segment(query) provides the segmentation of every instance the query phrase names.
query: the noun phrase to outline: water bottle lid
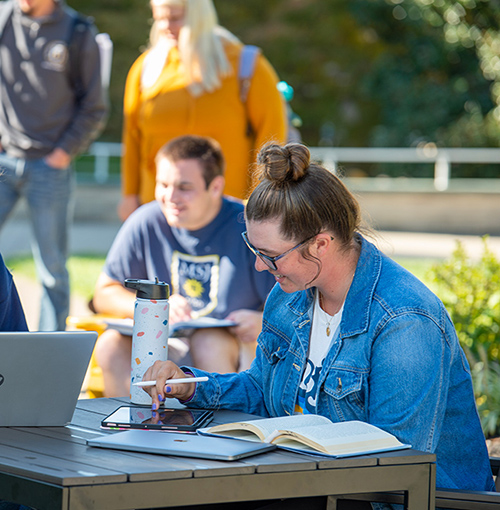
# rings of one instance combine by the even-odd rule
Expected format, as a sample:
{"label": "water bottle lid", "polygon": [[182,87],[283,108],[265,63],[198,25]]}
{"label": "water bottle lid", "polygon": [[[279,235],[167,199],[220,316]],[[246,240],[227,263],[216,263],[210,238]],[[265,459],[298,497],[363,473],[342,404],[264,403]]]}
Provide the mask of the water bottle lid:
{"label": "water bottle lid", "polygon": [[163,300],[169,298],[169,285],[164,282],[160,282],[156,276],[154,280],[126,279],[124,283],[125,287],[131,288],[137,291],[136,296],[142,299],[156,299]]}

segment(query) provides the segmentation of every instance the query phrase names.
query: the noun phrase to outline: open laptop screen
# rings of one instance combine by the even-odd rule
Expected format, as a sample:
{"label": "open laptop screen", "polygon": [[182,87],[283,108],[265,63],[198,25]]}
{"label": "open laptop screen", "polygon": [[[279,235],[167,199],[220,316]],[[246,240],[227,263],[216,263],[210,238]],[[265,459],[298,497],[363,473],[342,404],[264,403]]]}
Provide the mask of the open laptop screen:
{"label": "open laptop screen", "polygon": [[79,331],[67,331],[63,332],[0,332],[0,426],[63,426],[71,420],[97,337],[97,332]]}

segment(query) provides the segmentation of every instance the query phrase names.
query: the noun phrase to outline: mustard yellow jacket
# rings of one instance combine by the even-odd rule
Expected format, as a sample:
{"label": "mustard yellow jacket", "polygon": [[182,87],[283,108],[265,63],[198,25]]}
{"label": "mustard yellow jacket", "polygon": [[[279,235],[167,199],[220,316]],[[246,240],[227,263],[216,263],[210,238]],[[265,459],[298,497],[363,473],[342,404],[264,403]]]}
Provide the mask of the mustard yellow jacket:
{"label": "mustard yellow jacket", "polygon": [[[176,48],[171,50],[161,75],[152,87],[141,90],[141,73],[146,52],[141,55],[131,67],[126,81],[124,101],[124,120],[123,139],[124,153],[122,159],[122,190],[124,195],[138,195],[142,204],[154,200],[155,174],[155,157],[158,150],[173,137],[189,134],[212,137],[220,143],[226,162],[226,181],[225,194],[245,199],[251,186],[251,164],[255,159],[258,149],[265,143],[271,141],[284,142],[286,138],[286,109],[284,101],[276,87],[278,80],[276,73],[270,64],[262,55],[258,56],[246,104],[241,102],[238,75],[239,58],[243,45],[227,43],[225,47],[227,56],[234,72],[223,80],[221,88],[211,93],[207,93],[195,98],[188,91],[186,77]],[[249,119],[255,134],[254,138],[247,136],[247,119]]]}

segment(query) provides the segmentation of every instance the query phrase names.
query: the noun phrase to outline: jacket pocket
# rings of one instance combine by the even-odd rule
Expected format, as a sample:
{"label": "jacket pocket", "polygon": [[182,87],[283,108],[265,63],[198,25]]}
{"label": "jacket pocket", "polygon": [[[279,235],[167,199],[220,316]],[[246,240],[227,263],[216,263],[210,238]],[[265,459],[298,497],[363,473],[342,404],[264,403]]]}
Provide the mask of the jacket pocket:
{"label": "jacket pocket", "polygon": [[285,337],[282,332],[275,330],[264,321],[261,334],[259,340],[259,344],[262,351],[269,364],[274,365],[285,358],[288,352],[290,344],[288,338]]}
{"label": "jacket pocket", "polygon": [[261,345],[262,352],[263,352],[267,360],[270,365],[274,365],[285,358],[288,351],[288,346],[284,345],[280,345],[274,346],[268,344],[264,346]]}
{"label": "jacket pocket", "polygon": [[330,400],[330,405],[333,405],[336,413],[340,419],[359,419],[364,411],[365,406],[364,402],[363,379],[363,373],[349,370],[332,369],[329,372],[324,384],[324,391]]}

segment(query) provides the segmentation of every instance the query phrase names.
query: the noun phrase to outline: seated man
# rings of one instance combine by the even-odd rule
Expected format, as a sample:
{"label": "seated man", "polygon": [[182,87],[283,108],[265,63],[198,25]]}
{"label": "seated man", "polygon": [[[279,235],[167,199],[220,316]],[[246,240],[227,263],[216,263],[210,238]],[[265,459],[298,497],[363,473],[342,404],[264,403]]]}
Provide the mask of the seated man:
{"label": "seated man", "polygon": [[[98,279],[94,297],[94,306],[97,312],[123,317],[133,317],[135,293],[123,286],[124,279],[130,278],[166,281],[170,286],[170,323],[206,316],[231,319],[239,324],[233,328],[197,329],[188,340],[192,364],[205,370],[222,373],[246,370],[255,356],[256,342],[261,326],[263,304],[274,283],[274,277],[266,272],[258,272],[241,236],[245,228],[242,203],[231,198],[223,197],[224,181],[224,159],[218,144],[210,139],[194,136],[184,136],[172,140],[157,153],[156,200],[141,207],[124,223],[109,251],[103,271]],[[94,355],[102,369],[106,396],[124,396],[129,394],[131,361],[131,339],[110,328],[99,337]]]}

